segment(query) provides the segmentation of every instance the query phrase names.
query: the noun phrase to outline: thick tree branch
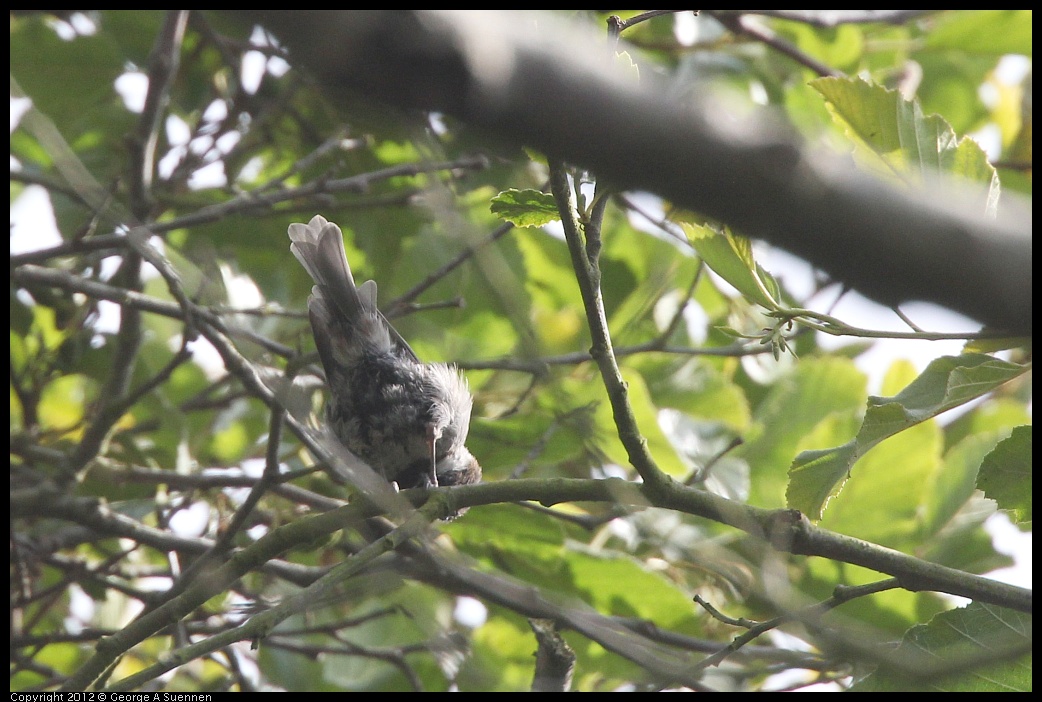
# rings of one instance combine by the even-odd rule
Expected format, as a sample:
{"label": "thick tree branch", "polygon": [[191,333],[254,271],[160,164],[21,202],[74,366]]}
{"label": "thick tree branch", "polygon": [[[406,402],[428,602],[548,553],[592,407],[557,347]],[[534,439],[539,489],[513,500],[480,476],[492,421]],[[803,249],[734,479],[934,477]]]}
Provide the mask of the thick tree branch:
{"label": "thick tree branch", "polygon": [[266,24],[335,95],[350,89],[401,107],[444,111],[500,137],[543,150],[549,155],[589,168],[618,187],[651,191],[730,224],[740,232],[784,247],[872,298],[891,306],[913,298],[936,302],[996,327],[1022,333],[1031,330],[1031,213],[1008,195],[997,220],[986,219],[953,182],[928,184],[919,192],[897,189],[853,168],[848,160],[811,153],[783,128],[764,119],[738,121],[708,99],[698,106],[678,102],[648,74],[640,86],[622,79],[603,63],[604,38],[564,26],[552,15],[441,11],[301,12],[290,13],[251,12],[247,16]]}
{"label": "thick tree branch", "polygon": [[[662,507],[710,519],[738,529],[767,542],[776,550],[804,556],[817,556],[860,566],[898,578],[904,588],[914,591],[929,590],[952,594],[1029,613],[1032,609],[1032,591],[924,560],[914,556],[815,526],[796,510],[771,510],[750,506],[701,490],[683,486],[673,481],[654,488],[617,479],[589,480],[530,480],[520,479],[432,491],[449,497],[446,509],[452,510],[484,504],[530,500],[546,505],[579,501],[603,501],[626,505]],[[409,497],[423,499],[422,494],[408,490]]]}
{"label": "thick tree branch", "polygon": [[[532,499],[549,505],[563,502],[588,501],[645,506],[651,504],[721,521],[767,541],[776,549],[796,554],[822,556],[894,575],[907,590],[932,589],[1031,613],[1032,594],[1028,590],[928,562],[911,556],[812,526],[799,513],[789,510],[766,510],[745,505],[705,492],[675,485],[666,494],[622,480],[553,480],[506,481],[425,491],[412,489],[401,494],[419,503],[433,495],[440,499],[424,506],[421,521],[441,517],[462,507]],[[185,616],[236,579],[296,545],[312,542],[376,512],[371,506],[349,505],[279,527],[196,580],[187,590],[120,631],[116,637],[99,641],[97,657],[84,666],[67,684],[70,689],[85,689],[117,654]],[[620,629],[609,626],[599,614],[559,603],[535,588],[461,566],[451,569],[454,585],[477,593],[528,616],[556,619],[640,664],[691,685],[698,680],[683,673],[685,663],[674,654],[666,657],[663,650],[645,656]],[[91,498],[70,498],[42,490],[24,490],[12,495],[11,510],[14,517],[40,513],[41,505],[62,506],[60,514],[106,532],[124,531],[133,520],[99,509]],[[396,541],[393,547],[405,546],[405,553],[414,557],[429,551],[421,542]],[[241,640],[243,632],[258,633],[265,628],[243,628],[227,642]],[[425,572],[446,572],[445,564]]]}
{"label": "thick tree branch", "polygon": [[535,634],[537,643],[535,674],[531,689],[532,692],[565,692],[569,690],[576,661],[576,656],[560,634],[554,621],[531,618],[529,623]]}

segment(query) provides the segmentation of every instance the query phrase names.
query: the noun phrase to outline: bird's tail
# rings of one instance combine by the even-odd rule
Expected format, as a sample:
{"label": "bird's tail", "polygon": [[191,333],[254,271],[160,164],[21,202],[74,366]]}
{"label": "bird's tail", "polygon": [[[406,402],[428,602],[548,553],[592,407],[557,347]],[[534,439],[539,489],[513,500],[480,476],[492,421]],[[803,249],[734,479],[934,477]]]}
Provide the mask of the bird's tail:
{"label": "bird's tail", "polygon": [[375,294],[371,300],[364,299],[355,283],[350,267],[347,261],[342,232],[336,224],[329,222],[320,215],[316,215],[308,224],[294,223],[289,226],[289,236],[291,240],[291,251],[317,284],[313,293],[337,314],[342,315],[343,321],[356,326],[360,316],[376,313]]}

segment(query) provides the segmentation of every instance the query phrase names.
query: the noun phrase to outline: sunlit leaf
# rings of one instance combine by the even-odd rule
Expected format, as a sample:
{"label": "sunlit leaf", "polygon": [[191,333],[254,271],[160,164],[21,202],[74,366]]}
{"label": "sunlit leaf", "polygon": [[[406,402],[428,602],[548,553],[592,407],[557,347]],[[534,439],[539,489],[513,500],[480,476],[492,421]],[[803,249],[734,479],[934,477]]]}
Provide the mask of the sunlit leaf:
{"label": "sunlit leaf", "polygon": [[973,195],[980,198],[982,210],[993,214],[998,206],[999,180],[983,149],[968,137],[959,138],[949,124],[937,115],[923,115],[919,102],[905,100],[898,91],[871,84],[860,78],[842,78],[828,77],[814,80],[810,84],[827,99],[829,109],[855,143],[855,154],[866,168],[887,178],[918,183],[926,177],[944,174],[959,176],[983,185],[983,190]]}
{"label": "sunlit leaf", "polygon": [[[1031,656],[1031,615],[992,605],[972,603],[966,607],[938,614],[929,623],[910,628],[899,646],[891,652],[891,659],[902,666],[884,666],[858,683],[853,690],[868,692],[906,692],[917,690],[935,692],[1032,691]],[[946,676],[926,681],[917,680],[915,676],[932,666],[957,661],[961,663]]]}
{"label": "sunlit leaf", "polygon": [[499,217],[520,227],[537,227],[561,219],[555,200],[551,194],[531,189],[521,190],[511,189],[500,193],[492,198],[491,211]]}
{"label": "sunlit leaf", "polygon": [[726,231],[721,232],[707,226],[681,221],[681,225],[695,249],[708,266],[747,298],[770,310],[777,308],[777,286],[773,282],[765,283],[769,278],[753,258],[749,240]]}
{"label": "sunlit leaf", "polygon": [[1008,512],[1015,522],[1030,525],[1032,518],[1032,426],[1023,426],[1014,429],[1011,436],[999,443],[981,464],[976,487],[984,491],[986,496],[996,501],[1001,509]]}
{"label": "sunlit leaf", "polygon": [[830,495],[834,495],[850,475],[856,462],[874,446],[884,439],[991,391],[1026,371],[1027,367],[980,354],[969,354],[956,357],[943,357],[932,362],[922,374],[897,395],[889,398],[871,397],[862,425],[856,437],[844,445],[822,450],[805,451],[796,457],[790,471],[792,480],[787,491],[787,505],[800,510],[815,519],[820,517]]}

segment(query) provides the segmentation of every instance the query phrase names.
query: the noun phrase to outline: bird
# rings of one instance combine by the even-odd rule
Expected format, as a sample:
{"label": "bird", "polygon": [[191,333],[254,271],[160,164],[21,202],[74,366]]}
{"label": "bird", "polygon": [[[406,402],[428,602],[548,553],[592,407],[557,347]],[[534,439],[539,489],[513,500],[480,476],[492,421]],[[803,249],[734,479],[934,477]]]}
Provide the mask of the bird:
{"label": "bird", "polygon": [[310,323],[330,394],[326,409],[326,423],[332,437],[398,489],[464,485],[480,482],[482,473],[479,463],[466,447],[473,402],[466,380],[453,364],[422,362],[377,307],[377,285],[372,279],[357,287],[347,258],[341,228],[317,214],[308,224],[292,223],[288,230],[292,252],[315,283],[308,301]]}

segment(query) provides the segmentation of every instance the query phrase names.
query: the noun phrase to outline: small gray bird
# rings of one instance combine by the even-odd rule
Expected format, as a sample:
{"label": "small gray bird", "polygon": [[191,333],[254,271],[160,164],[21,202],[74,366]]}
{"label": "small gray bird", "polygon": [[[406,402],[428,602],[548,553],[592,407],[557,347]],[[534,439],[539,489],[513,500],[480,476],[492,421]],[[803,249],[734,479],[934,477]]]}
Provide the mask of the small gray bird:
{"label": "small gray bird", "polygon": [[473,400],[466,381],[453,365],[422,362],[376,306],[377,286],[370,280],[356,287],[347,259],[340,227],[317,215],[307,224],[295,223],[288,226],[292,252],[315,281],[308,303],[310,322],[331,395],[325,416],[332,433],[347,449],[387,479],[402,488],[472,484],[481,480],[481,468],[466,446]]}

